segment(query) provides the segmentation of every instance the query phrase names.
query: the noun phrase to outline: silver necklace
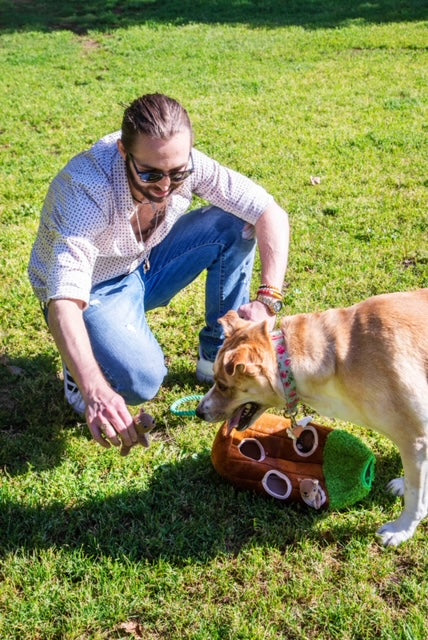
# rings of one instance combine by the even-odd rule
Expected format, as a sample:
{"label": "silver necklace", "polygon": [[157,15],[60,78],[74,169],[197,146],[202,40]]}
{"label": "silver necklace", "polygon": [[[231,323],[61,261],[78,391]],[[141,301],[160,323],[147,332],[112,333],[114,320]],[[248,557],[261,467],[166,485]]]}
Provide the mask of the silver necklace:
{"label": "silver necklace", "polygon": [[[167,202],[161,207],[157,207],[156,204],[149,200],[143,201],[139,201],[134,198],[137,204],[131,217],[131,223],[134,216],[135,216],[138,229],[138,238],[139,242],[144,242],[152,235],[156,232],[160,221],[164,219],[168,202]],[[141,227],[139,211],[139,206],[149,204],[153,213],[153,215],[149,222],[150,226],[143,232]],[[146,254],[143,261],[144,263],[144,272],[146,273],[150,268],[150,262],[149,258],[150,254],[150,249]],[[143,238],[145,234],[147,237]]]}
{"label": "silver necklace", "polygon": [[[148,238],[150,236],[154,234],[160,222],[162,222],[166,214],[167,202],[163,203],[162,206],[158,206],[150,200],[144,201],[137,201],[138,203],[131,216],[131,221],[135,217],[138,229],[139,240],[145,242]],[[143,230],[141,226],[141,218],[144,219],[144,211],[141,216],[139,209],[140,205],[149,205],[150,205],[152,212],[152,216],[147,220]]]}

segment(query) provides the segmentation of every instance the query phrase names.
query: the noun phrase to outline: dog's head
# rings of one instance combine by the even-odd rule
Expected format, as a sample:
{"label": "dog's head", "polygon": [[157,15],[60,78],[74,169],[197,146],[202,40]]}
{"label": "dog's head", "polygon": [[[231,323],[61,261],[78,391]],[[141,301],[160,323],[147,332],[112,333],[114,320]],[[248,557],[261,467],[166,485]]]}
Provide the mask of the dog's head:
{"label": "dog's head", "polygon": [[219,321],[224,328],[225,339],[214,364],[214,385],[201,401],[197,409],[197,416],[209,422],[228,421],[230,432],[234,427],[241,431],[247,428],[269,408],[275,406],[282,406],[276,387],[277,365],[275,352],[271,341],[267,322],[255,323],[241,319],[235,311],[230,311]]}

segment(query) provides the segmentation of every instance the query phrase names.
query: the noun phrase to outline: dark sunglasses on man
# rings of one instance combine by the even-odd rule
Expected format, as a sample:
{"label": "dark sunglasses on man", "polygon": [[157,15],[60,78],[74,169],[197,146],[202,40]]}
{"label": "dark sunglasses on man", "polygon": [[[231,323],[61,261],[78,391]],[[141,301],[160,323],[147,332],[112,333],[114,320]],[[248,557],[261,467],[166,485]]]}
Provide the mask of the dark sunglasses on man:
{"label": "dark sunglasses on man", "polygon": [[194,171],[194,166],[191,152],[189,158],[192,166],[188,169],[175,171],[177,170],[166,173],[157,170],[143,171],[139,171],[137,167],[134,159],[131,153],[127,154],[131,161],[136,174],[140,180],[145,183],[153,183],[158,182],[165,177],[169,178],[171,182],[177,183],[182,182],[188,178]]}

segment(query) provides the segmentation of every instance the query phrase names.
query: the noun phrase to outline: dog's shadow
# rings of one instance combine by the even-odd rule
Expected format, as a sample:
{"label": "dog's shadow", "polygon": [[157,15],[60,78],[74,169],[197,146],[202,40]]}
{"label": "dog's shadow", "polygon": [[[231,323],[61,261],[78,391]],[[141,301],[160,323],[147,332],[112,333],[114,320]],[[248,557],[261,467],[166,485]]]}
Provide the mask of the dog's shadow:
{"label": "dog's shadow", "polygon": [[[284,550],[308,539],[318,539],[326,537],[318,527],[328,513],[320,513],[298,505],[288,506],[274,499],[234,488],[217,475],[211,464],[209,450],[176,462],[165,464],[156,469],[144,489],[133,488],[108,497],[100,493],[79,504],[54,503],[48,506],[31,506],[3,497],[0,515],[0,554],[22,550],[31,551],[53,547],[81,549],[90,556],[119,559],[156,561],[160,558],[179,565],[190,560],[202,562],[221,554],[236,555],[245,547],[266,546]],[[362,523],[356,532],[354,523],[346,529],[347,513],[340,520],[345,528],[341,530],[339,536],[342,541],[357,535],[374,537],[374,532]]]}

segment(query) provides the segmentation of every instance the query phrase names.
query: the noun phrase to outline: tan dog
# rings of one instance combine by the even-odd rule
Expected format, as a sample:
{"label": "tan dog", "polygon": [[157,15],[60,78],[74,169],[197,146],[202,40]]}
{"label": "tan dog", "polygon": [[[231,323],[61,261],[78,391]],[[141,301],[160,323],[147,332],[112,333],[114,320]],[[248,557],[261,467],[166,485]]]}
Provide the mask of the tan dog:
{"label": "tan dog", "polygon": [[428,514],[428,288],[417,291],[376,296],[351,307],[284,317],[280,325],[284,340],[279,347],[275,345],[267,323],[253,323],[243,320],[232,310],[220,320],[225,332],[225,340],[214,365],[215,383],[199,404],[196,415],[209,422],[229,420],[230,429],[245,430],[270,407],[293,409],[297,399],[314,408],[318,413],[372,428],[391,439],[400,451],[405,477],[393,480],[387,486],[395,495],[404,495],[404,510],[398,519],[383,526],[377,533],[384,545],[398,545],[412,536],[418,524]]}

